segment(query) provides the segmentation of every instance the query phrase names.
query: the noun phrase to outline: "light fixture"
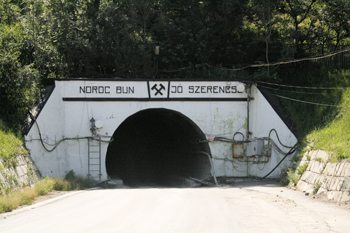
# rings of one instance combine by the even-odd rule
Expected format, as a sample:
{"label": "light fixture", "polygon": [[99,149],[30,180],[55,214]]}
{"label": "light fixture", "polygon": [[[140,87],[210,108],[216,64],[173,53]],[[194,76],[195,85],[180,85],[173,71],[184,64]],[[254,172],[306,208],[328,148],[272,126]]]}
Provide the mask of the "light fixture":
{"label": "light fixture", "polygon": [[160,46],[158,45],[156,45],[154,49],[154,52],[156,56],[158,56],[160,52]]}

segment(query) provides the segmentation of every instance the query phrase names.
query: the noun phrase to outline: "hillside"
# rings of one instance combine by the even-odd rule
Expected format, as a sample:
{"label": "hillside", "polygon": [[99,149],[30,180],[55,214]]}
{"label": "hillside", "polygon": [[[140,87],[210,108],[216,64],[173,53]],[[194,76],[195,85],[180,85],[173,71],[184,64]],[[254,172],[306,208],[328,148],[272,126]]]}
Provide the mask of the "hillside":
{"label": "hillside", "polygon": [[339,105],[339,111],[335,119],[334,119],[322,128],[317,129],[311,132],[306,138],[308,143],[312,149],[320,149],[328,151],[332,154],[332,161],[337,161],[341,159],[348,158],[350,157],[350,149],[349,145],[350,139],[350,129],[349,125],[350,119],[350,88],[346,88],[343,93],[342,99]]}
{"label": "hillside", "polygon": [[27,152],[23,147],[23,143],[21,139],[17,137],[14,133],[6,129],[7,128],[0,123],[0,146],[1,144],[0,151],[0,159],[9,159],[14,156],[19,155],[27,154]]}

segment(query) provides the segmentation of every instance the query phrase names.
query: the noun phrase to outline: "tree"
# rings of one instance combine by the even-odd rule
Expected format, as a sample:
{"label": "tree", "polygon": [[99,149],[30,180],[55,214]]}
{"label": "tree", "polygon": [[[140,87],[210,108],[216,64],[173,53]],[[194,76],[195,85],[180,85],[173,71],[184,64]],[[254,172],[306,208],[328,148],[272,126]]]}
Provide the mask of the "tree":
{"label": "tree", "polygon": [[0,13],[2,17],[0,24],[0,101],[0,113],[1,119],[7,122],[13,127],[20,127],[20,122],[23,122],[26,116],[27,111],[33,106],[38,96],[38,87],[39,71],[31,64],[25,64],[25,59],[21,59],[28,51],[25,46],[27,39],[21,21],[21,7],[25,6],[24,2],[7,0],[0,2]]}

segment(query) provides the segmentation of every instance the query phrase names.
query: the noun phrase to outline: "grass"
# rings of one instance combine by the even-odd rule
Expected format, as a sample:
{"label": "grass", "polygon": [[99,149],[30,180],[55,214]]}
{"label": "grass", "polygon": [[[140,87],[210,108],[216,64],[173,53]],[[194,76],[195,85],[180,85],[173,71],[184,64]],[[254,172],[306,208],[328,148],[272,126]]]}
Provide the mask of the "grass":
{"label": "grass", "polygon": [[350,87],[344,91],[341,102],[339,106],[339,112],[336,118],[324,127],[320,129],[315,130],[307,136],[307,141],[311,144],[313,149],[320,149],[325,150],[331,153],[331,157],[330,161],[337,162],[343,159],[350,158],[350,149],[349,145],[350,139],[350,124],[349,126],[350,118]]}
{"label": "grass", "polygon": [[[26,187],[21,190],[11,190],[13,189],[6,190],[5,195],[0,195],[0,213],[8,212],[21,206],[31,204],[37,197],[45,195],[53,191],[65,191],[82,189],[91,187],[95,184],[90,180],[89,180],[76,176],[73,171],[69,171],[64,179],[46,178],[39,181],[32,187]],[[15,157],[18,155],[24,155],[29,153],[24,149],[22,140],[9,130],[4,123],[0,119],[0,159],[2,159],[2,164],[0,168],[2,170],[6,167],[16,167],[16,162]]]}
{"label": "grass", "polygon": [[9,159],[17,155],[20,155],[27,154],[27,152],[24,148],[22,142],[22,140],[17,137],[14,133],[7,129],[5,125],[0,120],[0,158],[7,159]]}
{"label": "grass", "polygon": [[[301,128],[305,128],[305,133],[300,138],[304,148],[301,153],[302,156],[306,151],[321,149],[326,151],[331,155],[330,162],[338,162],[344,159],[350,159],[350,149],[349,145],[350,139],[350,88],[343,89],[337,89],[334,93],[328,91],[326,95],[316,96],[320,99],[315,99],[314,102],[331,103],[337,104],[338,107],[323,107],[313,108],[309,105],[311,112],[302,106],[300,109],[294,108],[295,115],[301,117],[294,122]],[[350,70],[334,74],[328,78],[334,80],[327,84],[322,84],[325,86],[350,86]],[[305,170],[307,165],[299,165],[289,169],[286,177],[287,183],[294,186],[297,184]],[[323,161],[320,157],[315,160],[321,162],[329,162],[327,161]],[[314,188],[317,193],[319,187],[319,183]],[[311,158],[308,154],[306,160],[310,162]],[[307,117],[305,117],[305,113],[309,113]],[[306,124],[305,121],[310,122],[310,124]],[[299,161],[302,159],[298,157]]]}
{"label": "grass", "polygon": [[92,182],[83,178],[76,177],[73,172],[73,176],[68,179],[45,178],[36,183],[33,187],[27,187],[19,191],[11,191],[6,195],[0,196],[0,213],[9,212],[21,206],[31,204],[37,197],[46,195],[53,191],[66,191],[82,189],[87,188],[92,186],[93,184]]}
{"label": "grass", "polygon": [[[339,109],[337,116],[332,120],[322,127],[313,131],[306,136],[307,145],[311,147],[310,149],[313,150],[319,149],[324,150],[331,154],[330,162],[338,162],[344,159],[350,159],[350,149],[349,145],[350,139],[350,124],[349,126],[350,118],[350,88],[346,88],[343,92],[341,100],[339,104]],[[298,182],[305,171],[307,167],[307,162],[294,168],[289,169],[287,173],[287,179],[289,182],[289,184],[295,186]],[[318,157],[315,161],[322,162],[327,162]],[[314,188],[316,193],[319,188],[319,183]],[[307,159],[309,162],[312,158],[308,155]]]}
{"label": "grass", "polygon": [[318,190],[321,188],[322,184],[321,182],[317,181],[313,186],[313,195],[317,194]]}
{"label": "grass", "polygon": [[287,178],[289,182],[290,185],[295,186],[296,186],[301,177],[306,170],[308,166],[308,163],[304,163],[300,165],[295,169],[289,169],[287,173]]}

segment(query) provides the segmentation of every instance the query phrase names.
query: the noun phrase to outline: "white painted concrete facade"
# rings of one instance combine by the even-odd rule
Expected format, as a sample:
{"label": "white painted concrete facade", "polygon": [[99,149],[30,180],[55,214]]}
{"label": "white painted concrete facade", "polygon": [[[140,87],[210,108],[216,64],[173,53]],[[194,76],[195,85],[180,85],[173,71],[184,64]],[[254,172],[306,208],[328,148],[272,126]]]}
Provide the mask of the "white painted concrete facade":
{"label": "white painted concrete facade", "polygon": [[[96,131],[103,141],[101,145],[101,165],[102,181],[108,178],[105,163],[108,141],[120,124],[130,116],[142,110],[156,108],[161,108],[178,111],[193,121],[203,132],[208,138],[216,176],[234,176],[238,177],[253,176],[263,176],[268,172],[282,159],[283,155],[273,148],[271,155],[265,163],[255,163],[253,159],[232,159],[232,143],[217,141],[210,141],[215,137],[224,137],[232,139],[234,133],[239,132],[247,136],[248,125],[250,133],[249,139],[268,137],[270,130],[276,129],[282,142],[287,145],[292,146],[297,142],[296,138],[255,85],[251,85],[250,93],[251,101],[247,101],[249,88],[244,83],[223,81],[206,81],[202,82],[190,81],[154,81],[82,80],[56,80],[55,88],[41,112],[25,137],[27,147],[35,163],[43,176],[64,177],[66,173],[72,170],[79,176],[88,176],[88,142],[87,137],[92,137],[90,119],[93,118],[104,125]],[[287,167],[292,156],[289,156],[285,161],[270,177],[278,177],[283,169]],[[275,135],[272,133],[272,139],[278,145]],[[48,149],[53,149],[52,153],[45,150],[42,144]],[[285,147],[284,152],[288,151]]]}

